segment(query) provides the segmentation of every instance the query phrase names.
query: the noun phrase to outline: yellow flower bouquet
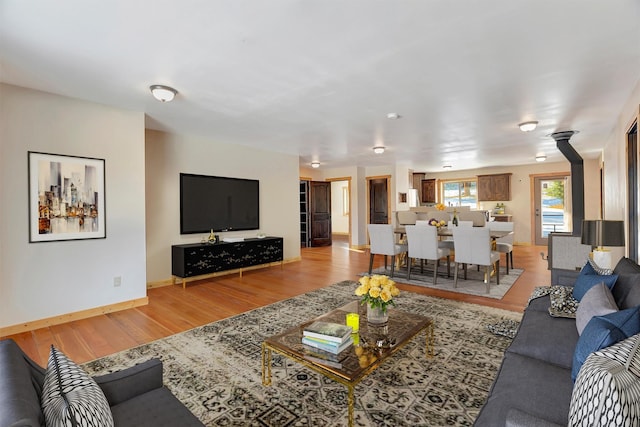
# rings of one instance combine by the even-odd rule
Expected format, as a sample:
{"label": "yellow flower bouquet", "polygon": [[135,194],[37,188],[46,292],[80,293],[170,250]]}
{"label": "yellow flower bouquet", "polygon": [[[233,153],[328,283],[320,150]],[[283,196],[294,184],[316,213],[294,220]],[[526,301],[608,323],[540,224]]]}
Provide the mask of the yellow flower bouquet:
{"label": "yellow flower bouquet", "polygon": [[370,276],[364,276],[359,279],[359,285],[355,291],[355,295],[361,297],[361,305],[367,304],[372,308],[380,308],[384,314],[385,313],[388,305],[396,306],[393,298],[399,295],[400,291],[396,286],[395,282],[385,275],[374,275]]}
{"label": "yellow flower bouquet", "polygon": [[440,211],[444,211],[446,208],[446,207],[443,203],[439,203],[435,205],[436,209]]}
{"label": "yellow flower bouquet", "polygon": [[439,221],[433,218],[429,220],[428,224],[432,226],[438,227],[438,228],[446,226],[446,221],[442,220],[439,220]]}

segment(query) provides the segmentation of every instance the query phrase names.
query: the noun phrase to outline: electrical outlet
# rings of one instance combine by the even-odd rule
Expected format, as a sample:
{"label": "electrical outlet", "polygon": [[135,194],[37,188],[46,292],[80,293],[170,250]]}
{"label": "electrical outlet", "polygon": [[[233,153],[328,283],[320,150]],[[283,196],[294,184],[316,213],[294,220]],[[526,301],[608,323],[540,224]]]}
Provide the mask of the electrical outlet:
{"label": "electrical outlet", "polygon": [[114,287],[120,287],[121,285],[122,280],[121,276],[116,276],[113,281]]}

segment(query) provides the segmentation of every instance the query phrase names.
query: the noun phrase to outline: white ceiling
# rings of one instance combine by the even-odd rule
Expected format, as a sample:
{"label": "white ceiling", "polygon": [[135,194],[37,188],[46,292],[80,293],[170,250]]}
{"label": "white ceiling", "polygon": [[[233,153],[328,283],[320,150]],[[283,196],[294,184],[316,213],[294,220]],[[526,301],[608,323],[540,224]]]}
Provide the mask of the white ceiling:
{"label": "white ceiling", "polygon": [[[564,160],[548,135],[559,130],[578,130],[571,143],[584,158],[597,156],[640,76],[640,2],[636,0],[169,0],[153,1],[127,0],[0,0],[0,81],[146,113],[148,128],[205,136],[210,140],[259,147],[300,156],[301,165],[318,159],[324,167],[369,166],[402,163],[417,171],[438,172],[446,163],[457,169],[533,163],[536,154],[547,154],[549,162]],[[148,89],[151,84],[167,84],[180,91],[174,102],[163,104],[153,99]],[[541,122],[535,132],[521,133],[516,125],[529,119]],[[389,149],[382,155],[373,154],[373,145],[385,145]],[[390,111],[402,115],[398,121],[385,118]]]}

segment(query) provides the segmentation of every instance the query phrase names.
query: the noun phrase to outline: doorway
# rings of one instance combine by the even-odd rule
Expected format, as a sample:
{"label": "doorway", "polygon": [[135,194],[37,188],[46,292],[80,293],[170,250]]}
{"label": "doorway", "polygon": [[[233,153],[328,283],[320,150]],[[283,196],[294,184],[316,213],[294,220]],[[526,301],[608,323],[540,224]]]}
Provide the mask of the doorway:
{"label": "doorway", "polygon": [[569,174],[562,174],[533,176],[533,184],[534,190],[532,193],[534,198],[533,209],[534,209],[532,229],[534,233],[533,240],[534,244],[548,246],[548,235],[552,232],[571,232],[571,225],[570,192]]}
{"label": "doorway", "polygon": [[311,229],[310,242],[311,247],[326,246],[332,245],[331,234],[331,182],[326,182],[310,181],[310,225]]}
{"label": "doorway", "polygon": [[351,177],[346,177],[342,178],[335,178],[327,179],[331,184],[331,218],[332,240],[345,241],[351,246],[351,211],[350,207],[351,191]]}
{"label": "doorway", "polygon": [[369,219],[368,223],[373,224],[389,224],[389,214],[390,208],[389,204],[390,196],[388,192],[390,176],[383,176],[381,177],[375,177],[367,178],[368,186],[368,195]]}

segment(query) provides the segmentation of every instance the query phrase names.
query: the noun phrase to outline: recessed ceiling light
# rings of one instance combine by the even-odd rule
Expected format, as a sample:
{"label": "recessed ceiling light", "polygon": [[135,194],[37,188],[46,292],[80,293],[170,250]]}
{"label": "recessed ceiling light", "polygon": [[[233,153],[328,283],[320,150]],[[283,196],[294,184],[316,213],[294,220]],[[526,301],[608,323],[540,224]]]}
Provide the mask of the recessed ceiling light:
{"label": "recessed ceiling light", "polygon": [[178,92],[174,89],[168,86],[160,85],[151,85],[150,88],[152,95],[158,100],[162,102],[168,102],[172,101]]}
{"label": "recessed ceiling light", "polygon": [[385,149],[385,147],[383,146],[375,146],[377,147],[373,147],[373,149],[374,153],[379,154],[380,154],[384,153]]}
{"label": "recessed ceiling light", "polygon": [[452,168],[452,165],[443,165],[443,169],[448,169]]}
{"label": "recessed ceiling light", "polygon": [[529,121],[527,122],[523,122],[518,125],[521,131],[525,132],[529,132],[534,130],[537,127],[538,121]]}
{"label": "recessed ceiling light", "polygon": [[319,168],[320,164],[320,162],[318,161],[314,161],[310,163],[313,168]]}
{"label": "recessed ceiling light", "polygon": [[387,116],[388,119],[392,120],[396,120],[400,118],[401,116],[397,113],[388,113]]}
{"label": "recessed ceiling light", "polygon": [[545,156],[547,155],[537,155],[535,158],[535,159],[537,162],[541,162],[545,161],[547,157]]}

